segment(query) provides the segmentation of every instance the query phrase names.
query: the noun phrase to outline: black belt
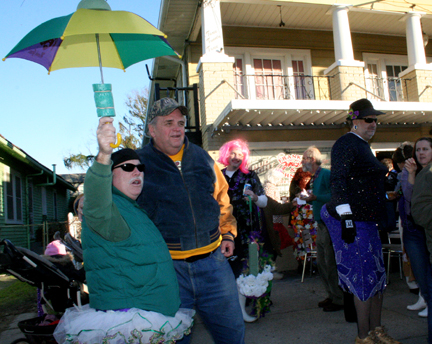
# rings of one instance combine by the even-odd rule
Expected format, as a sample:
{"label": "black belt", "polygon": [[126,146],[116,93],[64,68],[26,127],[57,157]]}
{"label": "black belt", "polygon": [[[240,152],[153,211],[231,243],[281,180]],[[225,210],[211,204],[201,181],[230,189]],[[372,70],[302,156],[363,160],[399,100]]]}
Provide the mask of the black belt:
{"label": "black belt", "polygon": [[216,251],[216,249],[212,251],[211,252],[199,255],[193,256],[183,259],[186,262],[191,263],[208,257],[214,252]]}

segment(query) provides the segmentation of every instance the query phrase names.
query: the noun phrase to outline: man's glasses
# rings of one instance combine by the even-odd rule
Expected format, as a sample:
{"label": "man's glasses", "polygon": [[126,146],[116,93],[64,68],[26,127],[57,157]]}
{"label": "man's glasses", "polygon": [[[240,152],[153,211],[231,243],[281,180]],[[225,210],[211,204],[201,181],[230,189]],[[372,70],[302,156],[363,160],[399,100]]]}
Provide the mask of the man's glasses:
{"label": "man's glasses", "polygon": [[135,165],[131,163],[124,163],[126,164],[122,164],[115,167],[112,169],[121,168],[123,171],[130,172],[134,171],[135,168],[137,168],[139,172],[144,172],[145,170],[145,165],[143,164]]}
{"label": "man's glasses", "polygon": [[364,120],[365,122],[369,124],[373,122],[377,123],[377,118],[362,118],[359,120]]}

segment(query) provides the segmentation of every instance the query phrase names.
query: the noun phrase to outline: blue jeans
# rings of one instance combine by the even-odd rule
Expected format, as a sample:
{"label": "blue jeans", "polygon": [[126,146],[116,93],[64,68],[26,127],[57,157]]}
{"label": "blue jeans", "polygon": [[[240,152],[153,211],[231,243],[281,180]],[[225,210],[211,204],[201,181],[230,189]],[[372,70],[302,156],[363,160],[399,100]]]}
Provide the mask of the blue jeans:
{"label": "blue jeans", "polygon": [[[181,308],[195,308],[213,337],[214,342],[218,344],[244,344],[245,336],[245,326],[240,306],[237,287],[233,272],[227,260],[223,255],[220,248],[219,248],[208,257],[191,263],[180,260],[173,260],[177,276],[180,289]],[[191,341],[190,335],[184,337],[181,341],[177,341],[177,344],[187,344]]]}
{"label": "blue jeans", "polygon": [[407,220],[404,224],[403,239],[404,246],[409,258],[411,266],[415,279],[418,284],[423,297],[428,305],[428,343],[432,343],[432,269],[430,261],[430,254],[426,245],[426,238],[424,230],[415,228],[411,221]]}

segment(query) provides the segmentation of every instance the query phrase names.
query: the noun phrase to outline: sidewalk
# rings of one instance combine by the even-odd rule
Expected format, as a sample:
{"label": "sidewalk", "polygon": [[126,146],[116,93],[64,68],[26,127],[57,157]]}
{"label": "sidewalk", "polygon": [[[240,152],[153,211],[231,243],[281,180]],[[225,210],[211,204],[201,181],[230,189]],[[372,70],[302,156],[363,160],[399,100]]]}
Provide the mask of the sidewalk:
{"label": "sidewalk", "polygon": [[[357,334],[356,323],[349,323],[345,321],[343,311],[333,312],[325,312],[317,307],[317,303],[326,297],[324,289],[318,276],[306,274],[303,284],[300,277],[295,271],[290,271],[284,279],[273,281],[272,297],[273,305],[269,314],[254,323],[246,323],[246,344],[253,344],[349,344],[353,343]],[[427,343],[427,319],[418,317],[417,312],[407,310],[405,306],[415,303],[418,297],[410,292],[405,282],[399,278],[399,271],[390,275],[390,283],[384,295],[384,301],[382,317],[382,324],[386,326],[391,336],[405,344],[422,344]],[[192,332],[192,339],[191,344],[210,344],[212,341],[201,320],[197,319]]]}
{"label": "sidewalk", "polygon": [[24,313],[15,317],[15,318],[10,325],[8,329],[0,333],[0,343],[3,344],[10,344],[15,340],[25,338],[25,336],[20,330],[18,326],[18,322],[36,317],[37,317],[37,313]]}
{"label": "sidewalk", "polygon": [[[273,305],[269,314],[256,322],[246,324],[246,344],[289,344],[293,343],[306,344],[353,344],[357,333],[356,323],[345,322],[343,311],[333,312],[323,312],[316,304],[326,297],[320,280],[318,276],[306,274],[304,283],[300,282],[300,275],[293,271],[286,273],[285,279],[273,281],[272,297]],[[406,283],[399,278],[399,272],[391,273],[390,283],[385,293],[382,318],[382,322],[388,329],[391,336],[405,344],[422,344],[427,343],[427,320],[417,316],[417,312],[408,311],[405,306],[417,302],[417,296],[409,292]],[[15,339],[24,337],[20,332],[16,325],[18,321],[36,316],[35,314],[22,314],[15,321],[11,328],[0,335],[0,344],[9,344]],[[211,344],[212,341],[201,320],[197,317],[193,330],[191,344]]]}

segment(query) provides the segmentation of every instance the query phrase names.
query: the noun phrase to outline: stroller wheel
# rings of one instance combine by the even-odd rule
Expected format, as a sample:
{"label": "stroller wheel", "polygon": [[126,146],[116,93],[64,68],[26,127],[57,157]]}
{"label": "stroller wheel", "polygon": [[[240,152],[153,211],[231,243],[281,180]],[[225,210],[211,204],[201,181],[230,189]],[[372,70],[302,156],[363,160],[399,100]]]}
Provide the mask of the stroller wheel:
{"label": "stroller wheel", "polygon": [[11,344],[30,344],[30,343],[27,339],[23,338],[19,338],[21,339],[18,339],[12,342]]}

